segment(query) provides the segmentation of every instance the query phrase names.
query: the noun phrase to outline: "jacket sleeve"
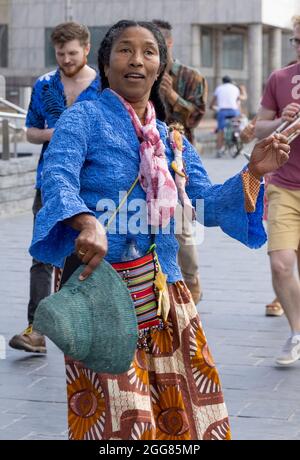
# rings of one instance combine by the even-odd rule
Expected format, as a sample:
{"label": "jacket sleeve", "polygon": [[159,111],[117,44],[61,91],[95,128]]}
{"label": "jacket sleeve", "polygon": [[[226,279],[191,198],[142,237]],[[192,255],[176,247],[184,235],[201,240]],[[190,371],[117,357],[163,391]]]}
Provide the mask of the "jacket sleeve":
{"label": "jacket sleeve", "polygon": [[45,155],[42,182],[42,190],[43,206],[36,218],[32,243],[29,251],[32,256],[38,260],[58,266],[62,266],[64,258],[74,250],[74,241],[78,233],[70,227],[64,224],[64,220],[81,213],[94,214],[85,204],[80,195],[80,173],[87,154],[90,125],[88,116],[80,102],[64,112],[57,123],[55,131]]}
{"label": "jacket sleeve", "polygon": [[176,114],[183,124],[189,128],[195,128],[199,123],[203,117],[205,113],[207,101],[208,88],[206,79],[199,74],[195,75],[195,74],[189,79],[191,80],[189,86],[193,88],[188,97],[184,98],[179,96],[173,108],[173,110]]}
{"label": "jacket sleeve", "polygon": [[[197,220],[206,226],[219,226],[228,235],[241,242],[250,248],[258,248],[266,242],[266,234],[262,223],[264,187],[261,184],[256,203],[256,209],[252,212],[246,212],[245,201],[244,186],[241,172],[228,179],[222,184],[212,185],[207,173],[202,164],[199,155],[190,143],[185,140],[184,142],[185,146],[184,157],[187,173],[189,177],[188,184],[186,190],[196,210]],[[204,208],[204,219],[202,211]]]}
{"label": "jacket sleeve", "polygon": [[32,128],[32,127],[40,129],[45,129],[45,118],[43,114],[42,106],[42,102],[40,96],[41,86],[40,88],[41,84],[38,80],[33,87],[29,106],[26,118],[26,124],[25,122],[27,128]]}

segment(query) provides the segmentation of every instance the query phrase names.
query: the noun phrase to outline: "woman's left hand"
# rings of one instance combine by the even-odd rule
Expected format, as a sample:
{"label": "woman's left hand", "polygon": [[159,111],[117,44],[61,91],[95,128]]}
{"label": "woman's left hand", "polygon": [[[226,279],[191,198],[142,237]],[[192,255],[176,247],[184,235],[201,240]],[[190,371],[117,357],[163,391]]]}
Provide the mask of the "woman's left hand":
{"label": "woman's left hand", "polygon": [[288,161],[289,158],[290,148],[287,137],[281,134],[276,134],[264,139],[256,144],[252,153],[250,161],[248,167],[249,171],[257,178],[261,178],[264,174],[272,172],[279,168]]}

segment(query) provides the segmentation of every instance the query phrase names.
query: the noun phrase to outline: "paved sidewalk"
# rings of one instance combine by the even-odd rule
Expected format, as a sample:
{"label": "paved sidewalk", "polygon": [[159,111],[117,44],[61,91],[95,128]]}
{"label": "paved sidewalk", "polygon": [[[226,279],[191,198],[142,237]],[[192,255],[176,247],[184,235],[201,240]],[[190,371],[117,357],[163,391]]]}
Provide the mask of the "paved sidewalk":
{"label": "paved sidewalk", "polygon": [[[273,358],[289,334],[286,318],[265,318],[264,305],[273,298],[266,248],[252,251],[227,237],[218,229],[206,229],[204,244],[200,247],[201,271],[205,299],[198,306],[211,349],[220,371],[231,420],[234,439],[300,439],[300,395],[299,388],[300,362],[289,368],[275,368]],[[63,358],[55,346],[48,342],[48,357],[27,354],[7,348],[7,359],[0,361],[0,439],[66,439],[66,403]],[[4,335],[6,343],[13,334],[19,332],[25,327],[26,307],[28,296],[28,270],[30,263],[27,249],[31,235],[31,214],[26,214],[0,220],[1,251],[0,263],[0,334]],[[205,158],[205,164],[215,181],[222,180],[240,169],[243,163],[242,158],[217,160]]]}

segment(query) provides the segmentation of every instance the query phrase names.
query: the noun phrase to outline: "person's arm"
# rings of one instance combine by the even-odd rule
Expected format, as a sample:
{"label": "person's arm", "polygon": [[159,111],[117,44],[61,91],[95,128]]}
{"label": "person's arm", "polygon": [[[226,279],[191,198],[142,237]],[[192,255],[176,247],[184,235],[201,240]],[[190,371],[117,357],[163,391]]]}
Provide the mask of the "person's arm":
{"label": "person's arm", "polygon": [[267,137],[273,132],[285,121],[291,122],[300,109],[300,105],[293,102],[289,104],[282,110],[278,102],[278,96],[282,88],[282,84],[281,80],[278,80],[278,71],[274,71],[270,76],[267,82],[261,102],[261,106],[258,112],[255,132],[255,136],[260,139]]}
{"label": "person's arm", "polygon": [[245,101],[249,98],[248,97],[247,91],[245,85],[239,85],[238,87],[240,92],[239,99],[241,101]]}
{"label": "person's arm", "polygon": [[255,135],[255,131],[256,117],[254,117],[244,128],[241,132],[240,134],[240,138],[242,142],[246,144],[250,142],[254,139]]}
{"label": "person's arm", "polygon": [[26,135],[27,141],[34,144],[43,144],[46,142],[50,142],[51,139],[53,134],[54,130],[53,128],[45,129],[43,127],[43,129],[32,127],[28,128],[27,127]]}
{"label": "person's arm", "polygon": [[275,70],[269,77],[265,87],[261,102],[261,105],[258,112],[255,130],[255,136],[259,139],[261,139],[268,136],[279,127],[283,119],[276,117],[280,112],[280,108],[278,104],[278,74]]}
{"label": "person's arm", "polygon": [[179,96],[173,108],[174,111],[182,117],[183,124],[189,128],[193,128],[197,127],[199,123],[205,114],[207,101],[208,89],[207,83],[206,79],[199,74],[199,75],[194,74],[189,84],[193,89],[187,98],[185,99]]}
{"label": "person's arm", "polygon": [[209,107],[211,110],[216,111],[217,107],[217,97],[214,95],[210,103]]}
{"label": "person's arm", "polygon": [[[266,242],[266,234],[262,223],[263,201],[263,186],[260,182],[260,177],[264,174],[281,166],[288,158],[289,147],[284,140],[274,142],[273,137],[260,142],[256,147],[248,167],[234,176],[229,178],[222,184],[212,185],[196,151],[186,140],[185,143],[184,159],[189,180],[186,189],[196,211],[197,219],[206,226],[220,226],[224,232],[251,248],[257,248]],[[254,208],[248,211],[249,202]],[[201,214],[204,205],[204,222]],[[253,194],[251,190],[253,186],[255,190]]]}
{"label": "person's arm", "polygon": [[241,104],[241,100],[240,95],[241,95],[239,87],[237,87],[238,91],[238,95],[236,101],[236,102],[239,108],[240,108]]}
{"label": "person's arm", "polygon": [[80,173],[88,151],[88,143],[91,133],[89,113],[79,102],[63,114],[58,121],[53,137],[45,154],[44,173],[42,188],[43,202],[43,207],[37,215],[32,243],[29,252],[40,261],[61,267],[65,258],[76,250],[79,256],[87,266],[82,274],[83,278],[89,275],[99,263],[107,249],[105,233],[103,228],[81,197]]}
{"label": "person's arm", "polygon": [[160,89],[164,97],[173,108],[174,113],[176,113],[176,118],[180,119],[183,125],[189,128],[195,128],[199,123],[205,113],[207,100],[208,88],[206,79],[201,75],[193,71],[189,76],[189,80],[186,84],[191,90],[189,95],[185,98],[179,95],[172,87],[172,79],[168,74],[164,75],[163,79],[160,85]]}
{"label": "person's arm", "polygon": [[261,139],[266,137],[270,135],[274,131],[285,121],[291,122],[300,109],[300,105],[296,103],[291,103],[283,109],[281,117],[274,119],[276,115],[275,111],[268,109],[262,106],[260,108],[257,116],[257,120],[255,130],[255,134],[257,138]]}
{"label": "person's arm", "polygon": [[43,106],[40,96],[41,87],[41,83],[38,79],[33,88],[26,118],[26,126],[27,130],[26,133],[27,141],[34,144],[42,144],[50,141],[53,131],[51,130],[45,129],[45,119],[42,108]]}
{"label": "person's arm", "polygon": [[276,112],[268,109],[261,106],[259,109],[257,116],[257,120],[255,126],[255,135],[258,139],[262,139],[268,136],[280,126],[283,122],[282,118],[275,119]]}

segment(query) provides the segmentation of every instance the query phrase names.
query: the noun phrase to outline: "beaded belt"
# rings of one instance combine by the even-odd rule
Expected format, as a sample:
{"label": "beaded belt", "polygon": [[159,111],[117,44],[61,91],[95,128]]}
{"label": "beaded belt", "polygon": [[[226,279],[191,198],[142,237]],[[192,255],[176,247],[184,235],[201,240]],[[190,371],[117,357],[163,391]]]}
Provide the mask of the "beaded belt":
{"label": "beaded belt", "polygon": [[157,265],[154,253],[150,252],[144,256],[130,261],[120,262],[111,264],[121,277],[126,284],[131,294],[135,309],[139,330],[161,325],[161,320],[157,315],[157,302],[154,281],[157,271]]}

